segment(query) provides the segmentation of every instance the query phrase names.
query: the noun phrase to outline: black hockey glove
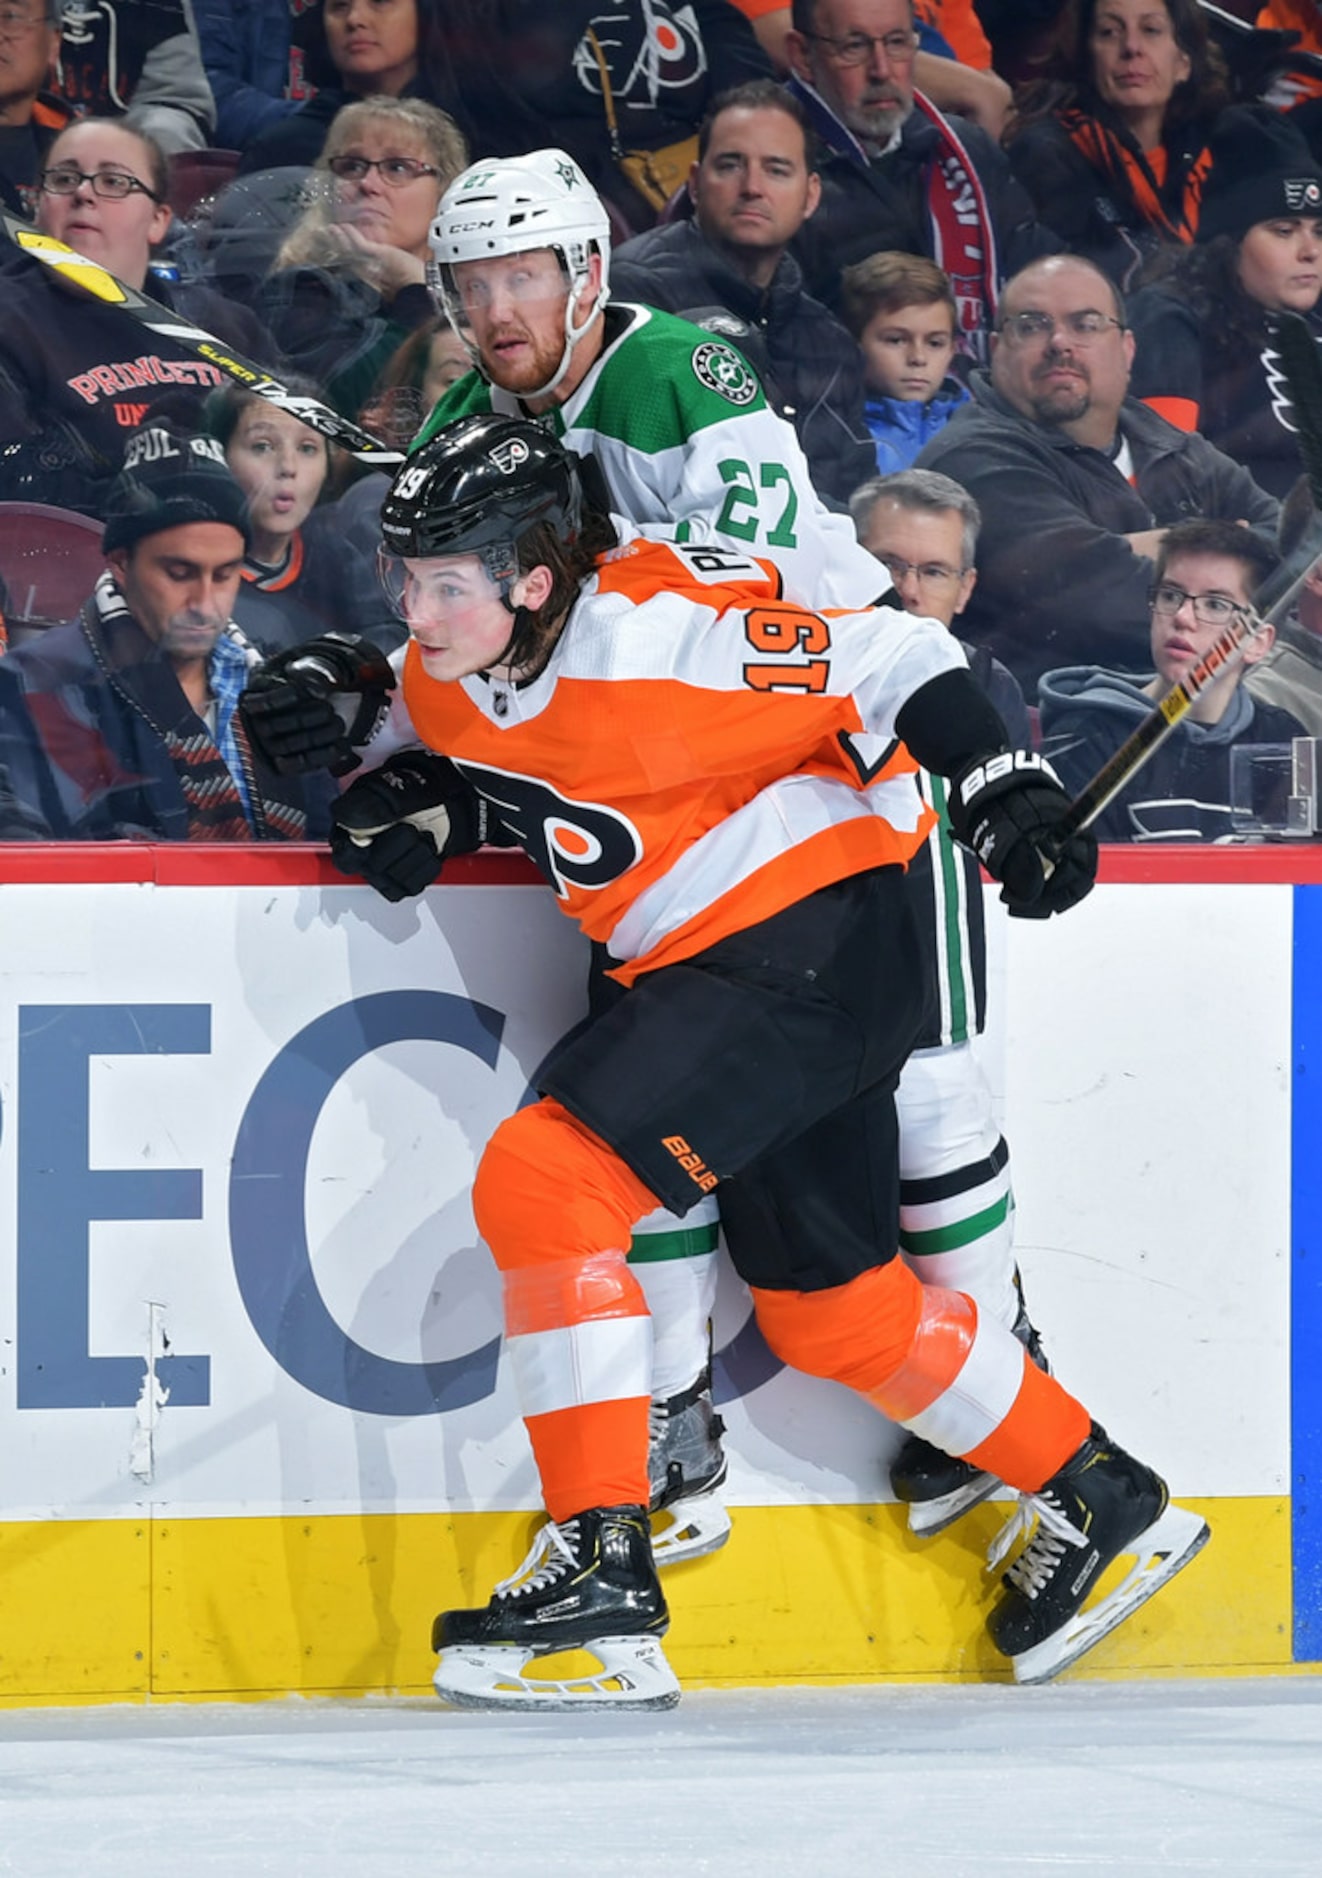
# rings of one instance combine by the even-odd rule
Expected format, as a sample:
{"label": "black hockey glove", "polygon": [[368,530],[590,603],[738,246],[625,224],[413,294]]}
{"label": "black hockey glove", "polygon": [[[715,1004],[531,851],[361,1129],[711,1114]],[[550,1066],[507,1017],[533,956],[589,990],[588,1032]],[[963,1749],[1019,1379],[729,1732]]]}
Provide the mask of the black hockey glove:
{"label": "black hockey glove", "polygon": [[1067,814],[1070,799],[1049,765],[1038,753],[1008,750],[971,762],[954,776],[949,791],[949,815],[956,839],[974,854],[992,877],[1002,884],[1001,899],[1015,917],[1044,918],[1073,906],[1092,889],[1097,868],[1097,840],[1087,831],[1068,836],[1058,854],[1051,835]]}
{"label": "black hockey glove", "polygon": [[277,774],[294,775],[328,768],[333,775],[344,775],[359,764],[357,749],[369,741],[387,712],[395,679],[386,657],[369,639],[330,631],[267,659],[252,675],[239,701],[240,714],[252,748]]}
{"label": "black hockey glove", "polygon": [[412,750],[396,754],[378,768],[352,782],[333,808],[330,846],[333,863],[342,873],[364,879],[391,903],[420,894],[438,878],[446,857],[473,851],[487,839],[487,804],[449,760],[428,751]]}

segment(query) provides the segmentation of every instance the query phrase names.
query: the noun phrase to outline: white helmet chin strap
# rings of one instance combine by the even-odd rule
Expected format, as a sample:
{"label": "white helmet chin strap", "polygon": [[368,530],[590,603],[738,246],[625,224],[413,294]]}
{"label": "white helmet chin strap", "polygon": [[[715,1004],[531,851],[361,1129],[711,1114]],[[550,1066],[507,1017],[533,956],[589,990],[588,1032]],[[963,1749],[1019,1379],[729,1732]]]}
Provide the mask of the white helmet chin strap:
{"label": "white helmet chin strap", "polygon": [[576,346],[588,332],[596,317],[599,307],[594,305],[581,325],[574,326],[574,316],[587,286],[588,274],[583,270],[571,283],[565,306],[564,317],[565,344],[557,370],[543,386],[519,394],[525,398],[546,396],[560,385],[570,368]]}

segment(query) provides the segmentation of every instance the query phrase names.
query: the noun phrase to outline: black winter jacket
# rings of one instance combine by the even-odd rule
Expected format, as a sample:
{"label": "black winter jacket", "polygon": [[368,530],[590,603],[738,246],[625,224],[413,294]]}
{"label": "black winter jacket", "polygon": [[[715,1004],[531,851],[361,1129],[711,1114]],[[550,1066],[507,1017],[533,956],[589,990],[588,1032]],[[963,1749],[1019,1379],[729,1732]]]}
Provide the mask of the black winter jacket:
{"label": "black winter jacket", "polygon": [[1031,697],[1044,670],[1065,664],[1103,664],[1131,672],[1150,669],[1148,601],[1153,565],[1119,537],[1197,516],[1243,520],[1274,536],[1279,506],[1244,470],[1197,434],[1178,430],[1131,397],[1124,402],[1119,423],[1134,459],[1135,487],[1103,451],[1076,444],[1061,431],[1020,416],[992,387],[985,372],[972,374],[972,399],[920,453],[915,466],[947,473],[969,490],[982,508],[982,525],[977,554],[978,581],[959,628],[964,638],[989,644]]}
{"label": "black winter jacket", "polygon": [[[928,203],[928,175],[943,146],[937,128],[916,109],[904,122],[898,147],[890,154],[870,163],[860,145],[814,91],[793,81],[789,89],[798,97],[824,147],[818,155],[823,194],[818,208],[796,236],[793,246],[809,291],[834,309],[840,305],[839,279],[842,268],[882,249],[934,257],[934,230]],[[997,286],[1038,256],[1059,251],[1064,244],[1055,232],[1037,221],[1029,197],[1011,173],[1005,155],[983,130],[954,116],[949,120],[967,153],[984,192],[997,261]],[[990,329],[993,309],[988,308],[984,325]]]}
{"label": "black winter jacket", "polygon": [[[1242,317],[1230,331],[1224,309],[1220,319],[1199,316],[1174,281],[1142,290],[1130,303],[1130,319],[1137,340],[1131,392],[1145,401],[1176,399],[1191,407],[1192,421],[1208,441],[1248,469],[1260,487],[1283,500],[1303,471],[1295,409],[1278,353],[1273,316],[1246,299]],[[1317,343],[1322,346],[1322,318],[1316,309],[1305,317]]]}
{"label": "black winter jacket", "polygon": [[[761,377],[770,403],[796,429],[818,493],[842,505],[875,468],[875,455],[863,415],[862,359],[850,334],[828,310],[804,291],[801,272],[793,257],[784,254],[767,289],[756,288],[721,257],[691,220],[647,231],[624,244],[612,258],[612,291],[618,299],[642,302],[720,330],[741,348]],[[722,310],[734,319],[722,323]]]}
{"label": "black winter jacket", "polygon": [[[5,314],[0,326],[0,500],[39,501],[100,517],[109,483],[120,470],[125,437],[164,400],[181,421],[191,421],[212,389],[228,381],[218,368],[162,334],[152,332],[112,305],[79,297],[62,286],[43,266],[8,241],[0,241],[0,284]],[[152,278],[145,290],[260,364],[280,368],[273,341],[252,313],[200,283],[172,283]]]}

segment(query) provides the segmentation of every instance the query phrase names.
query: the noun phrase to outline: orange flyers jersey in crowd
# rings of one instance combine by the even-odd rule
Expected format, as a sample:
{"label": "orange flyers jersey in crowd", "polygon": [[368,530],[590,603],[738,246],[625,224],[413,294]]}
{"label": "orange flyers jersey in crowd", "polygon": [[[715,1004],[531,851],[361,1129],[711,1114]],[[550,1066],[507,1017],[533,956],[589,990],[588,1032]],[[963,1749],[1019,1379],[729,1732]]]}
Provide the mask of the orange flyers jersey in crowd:
{"label": "orange flyers jersey in crowd", "polygon": [[[1255,22],[1259,28],[1290,30],[1301,35],[1297,51],[1317,55],[1322,54],[1322,18],[1315,0],[1273,0],[1273,4],[1262,7]],[[1267,95],[1267,101],[1283,108],[1322,94],[1322,78],[1315,74],[1287,69],[1277,77]]]}
{"label": "orange flyers jersey in crowd", "polygon": [[890,609],[817,614],[781,600],[777,570],[723,543],[679,545],[635,537],[597,564],[543,673],[519,688],[480,676],[446,684],[428,678],[411,643],[404,661],[404,701],[415,735],[459,764],[551,881],[566,912],[620,961],[619,979],[685,958],[836,880],[871,867],[909,860],[933,821],[913,782],[914,763],[895,736],[895,717],[913,690],[965,660],[956,640],[935,622]]}
{"label": "orange flyers jersey in crowd", "polygon": [[915,0],[914,14],[917,21],[933,28],[944,37],[959,62],[979,70],[989,70],[992,63],[991,49],[976,14],[972,0]]}

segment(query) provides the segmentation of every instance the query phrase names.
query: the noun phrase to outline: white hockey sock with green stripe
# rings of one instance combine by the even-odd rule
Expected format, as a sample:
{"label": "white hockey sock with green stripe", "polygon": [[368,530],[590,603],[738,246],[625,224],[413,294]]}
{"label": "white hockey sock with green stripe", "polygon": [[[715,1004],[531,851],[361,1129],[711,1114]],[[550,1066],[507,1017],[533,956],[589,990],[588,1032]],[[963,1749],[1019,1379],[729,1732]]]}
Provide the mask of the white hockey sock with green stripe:
{"label": "white hockey sock with green stripe", "polygon": [[718,1215],[714,1200],[704,1199],[682,1219],[660,1209],[635,1224],[629,1258],[630,1270],[643,1289],[653,1321],[653,1370],[651,1392],[654,1399],[666,1400],[690,1386],[707,1366],[710,1352],[710,1322],[714,1308],[717,1277]]}

